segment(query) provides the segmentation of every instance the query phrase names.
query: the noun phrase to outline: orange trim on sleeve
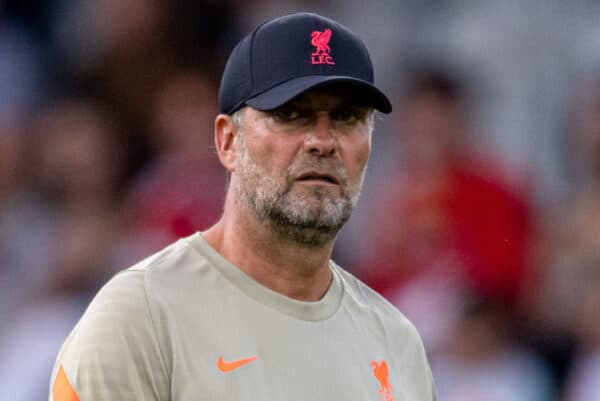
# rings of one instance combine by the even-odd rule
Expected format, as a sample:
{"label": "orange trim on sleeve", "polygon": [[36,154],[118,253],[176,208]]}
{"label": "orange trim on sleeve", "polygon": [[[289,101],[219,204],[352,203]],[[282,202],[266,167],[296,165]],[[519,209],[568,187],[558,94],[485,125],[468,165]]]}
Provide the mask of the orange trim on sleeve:
{"label": "orange trim on sleeve", "polygon": [[62,364],[57,373],[52,392],[53,401],[81,401],[68,379],[65,373]]}

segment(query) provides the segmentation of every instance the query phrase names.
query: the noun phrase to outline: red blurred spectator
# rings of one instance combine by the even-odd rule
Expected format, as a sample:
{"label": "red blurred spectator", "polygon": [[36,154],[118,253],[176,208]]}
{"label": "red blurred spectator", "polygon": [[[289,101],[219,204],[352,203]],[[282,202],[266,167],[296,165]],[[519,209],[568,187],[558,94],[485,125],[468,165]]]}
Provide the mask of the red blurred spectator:
{"label": "red blurred spectator", "polygon": [[484,296],[512,304],[518,300],[525,280],[531,215],[524,193],[513,189],[504,175],[502,166],[489,157],[476,151],[469,143],[464,93],[458,82],[447,74],[430,70],[422,70],[409,79],[410,86],[397,114],[400,153],[399,162],[392,175],[380,183],[381,193],[374,220],[387,223],[377,229],[379,234],[372,257],[364,262],[361,270],[362,276],[371,286],[389,297],[413,278],[430,273],[459,280],[466,280],[465,284]]}
{"label": "red blurred spectator", "polygon": [[138,256],[155,250],[179,238],[205,228],[216,221],[220,215],[225,192],[225,176],[212,150],[212,121],[216,112],[216,84],[206,76],[198,73],[185,72],[172,75],[164,82],[155,99],[153,108],[154,146],[158,155],[156,162],[145,171],[134,185],[127,202],[128,226],[132,247],[130,256],[134,259]]}

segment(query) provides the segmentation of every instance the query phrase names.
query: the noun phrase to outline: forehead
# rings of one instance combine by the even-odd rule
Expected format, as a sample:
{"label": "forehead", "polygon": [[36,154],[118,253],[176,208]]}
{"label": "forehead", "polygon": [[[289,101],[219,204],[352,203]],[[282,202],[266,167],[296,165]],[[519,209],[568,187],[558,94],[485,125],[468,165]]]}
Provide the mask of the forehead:
{"label": "forehead", "polygon": [[357,93],[356,89],[348,85],[338,84],[318,87],[306,91],[291,100],[284,105],[290,105],[314,108],[329,108],[343,106],[363,106]]}

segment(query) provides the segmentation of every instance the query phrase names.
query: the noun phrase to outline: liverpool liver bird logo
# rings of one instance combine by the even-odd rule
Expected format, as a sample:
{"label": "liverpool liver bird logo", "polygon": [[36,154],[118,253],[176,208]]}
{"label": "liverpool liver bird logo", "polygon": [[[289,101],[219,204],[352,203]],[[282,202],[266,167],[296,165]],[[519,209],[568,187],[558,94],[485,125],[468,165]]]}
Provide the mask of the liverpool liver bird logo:
{"label": "liverpool liver bird logo", "polygon": [[379,392],[380,397],[380,401],[394,401],[393,393],[393,389],[388,379],[388,366],[384,359],[379,362],[375,361],[371,361],[371,366],[373,370],[373,374],[378,381],[380,385]]}
{"label": "liverpool liver bird logo", "polygon": [[312,64],[328,64],[332,65],[335,64],[330,54],[331,50],[329,44],[332,34],[331,29],[327,28],[323,32],[319,31],[313,31],[311,34],[311,43],[316,49],[311,55]]}

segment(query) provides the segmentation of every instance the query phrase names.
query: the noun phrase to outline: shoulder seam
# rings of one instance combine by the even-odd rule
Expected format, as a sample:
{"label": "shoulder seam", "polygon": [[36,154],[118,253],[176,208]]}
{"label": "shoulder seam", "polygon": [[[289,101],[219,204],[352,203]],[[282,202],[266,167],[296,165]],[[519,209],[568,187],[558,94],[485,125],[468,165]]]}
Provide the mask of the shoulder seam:
{"label": "shoulder seam", "polygon": [[158,331],[156,327],[155,319],[154,319],[150,305],[150,301],[149,298],[147,284],[146,286],[147,280],[147,272],[148,271],[144,272],[143,282],[144,296],[148,313],[152,326],[154,333],[155,339],[160,355],[164,374],[170,388],[171,384],[171,379],[167,369],[165,356],[159,340]]}
{"label": "shoulder seam", "polygon": [[149,257],[148,259],[152,259],[146,265],[143,261],[134,265],[124,271],[140,271],[144,272],[149,271],[156,265],[164,260],[169,254],[163,250],[163,251]]}

